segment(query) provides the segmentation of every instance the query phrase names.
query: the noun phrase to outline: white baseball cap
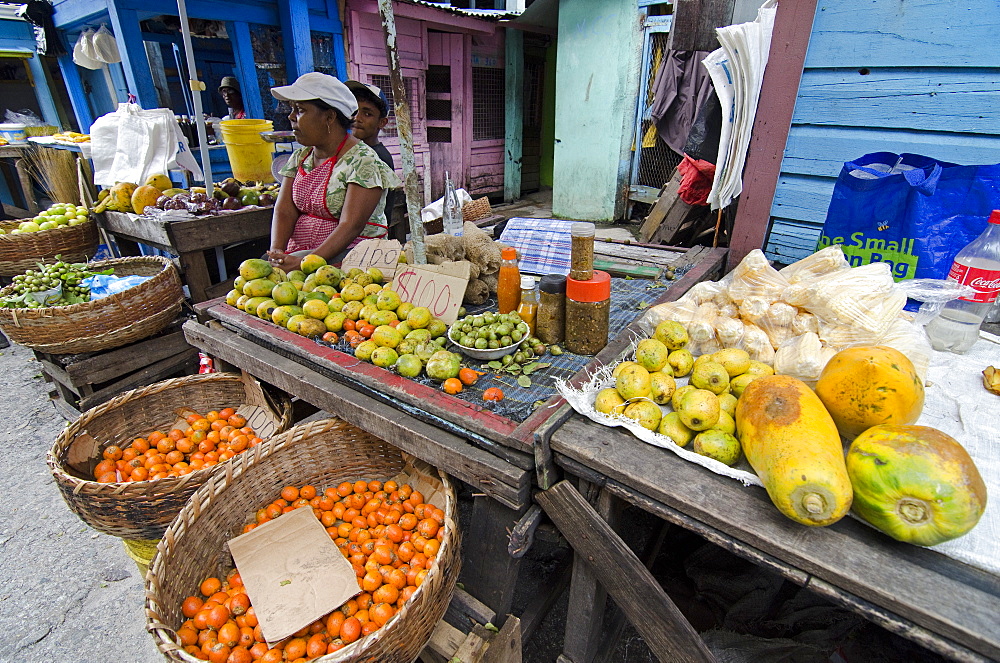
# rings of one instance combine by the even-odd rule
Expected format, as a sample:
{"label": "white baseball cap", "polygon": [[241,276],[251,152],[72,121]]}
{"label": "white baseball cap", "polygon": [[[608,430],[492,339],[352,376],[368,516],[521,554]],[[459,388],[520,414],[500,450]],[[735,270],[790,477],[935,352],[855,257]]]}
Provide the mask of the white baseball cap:
{"label": "white baseball cap", "polygon": [[283,101],[297,101],[320,100],[339,110],[349,119],[355,115],[358,108],[356,98],[347,86],[335,77],[317,72],[312,72],[301,75],[292,85],[271,88],[271,94],[277,99]]}

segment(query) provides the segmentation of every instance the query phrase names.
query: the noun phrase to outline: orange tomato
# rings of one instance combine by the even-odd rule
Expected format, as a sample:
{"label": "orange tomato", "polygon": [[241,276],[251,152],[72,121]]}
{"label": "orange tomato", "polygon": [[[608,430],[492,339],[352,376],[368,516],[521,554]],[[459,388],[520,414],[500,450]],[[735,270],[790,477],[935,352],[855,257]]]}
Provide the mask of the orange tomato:
{"label": "orange tomato", "polygon": [[463,383],[457,378],[448,378],[443,383],[442,388],[445,393],[452,395],[460,393],[463,389]]}
{"label": "orange tomato", "polygon": [[497,402],[501,401],[505,398],[505,394],[501,389],[496,387],[492,387],[484,391],[483,395],[482,397],[484,401],[488,401]]}

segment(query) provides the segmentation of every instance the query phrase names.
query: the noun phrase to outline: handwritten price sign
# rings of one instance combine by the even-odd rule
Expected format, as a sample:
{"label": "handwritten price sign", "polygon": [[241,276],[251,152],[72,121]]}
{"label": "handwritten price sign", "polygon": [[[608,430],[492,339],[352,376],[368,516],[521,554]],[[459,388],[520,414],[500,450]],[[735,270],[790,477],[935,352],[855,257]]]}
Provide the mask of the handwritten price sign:
{"label": "handwritten price sign", "polygon": [[341,268],[344,272],[356,267],[365,270],[370,267],[375,267],[382,271],[383,275],[386,279],[392,279],[397,269],[399,257],[403,248],[397,240],[388,240],[374,239],[362,241],[344,257]]}
{"label": "handwritten price sign", "polygon": [[462,270],[448,269],[442,271],[439,267],[425,265],[400,265],[393,282],[392,287],[399,295],[403,301],[410,302],[417,306],[424,306],[430,309],[431,313],[449,325],[455,321],[469,280],[468,264]]}

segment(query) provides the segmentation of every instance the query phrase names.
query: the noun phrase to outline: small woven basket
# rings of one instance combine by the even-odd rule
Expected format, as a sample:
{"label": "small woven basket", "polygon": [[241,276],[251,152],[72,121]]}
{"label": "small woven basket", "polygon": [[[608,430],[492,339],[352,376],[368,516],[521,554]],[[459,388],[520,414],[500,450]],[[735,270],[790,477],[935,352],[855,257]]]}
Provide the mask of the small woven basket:
{"label": "small woven basket", "polygon": [[[141,256],[98,261],[89,265],[90,270],[97,271],[113,267],[115,276],[141,275],[153,277],[138,285],[101,299],[71,305],[41,308],[0,308],[0,328],[14,342],[41,352],[56,354],[70,354],[92,352],[118,347],[143,339],[160,331],[177,317],[184,299],[179,273],[170,260],[155,256]],[[0,290],[0,297],[13,293],[13,285]]]}
{"label": "small woven basket", "polygon": [[[72,468],[96,464],[105,448],[113,444],[126,449],[136,437],[158,429],[166,432],[177,419],[176,409],[186,407],[202,413],[227,407],[236,407],[250,402],[251,393],[256,392],[257,399],[267,402],[258,386],[233,373],[214,373],[175,378],[124,393],[85,412],[58,436],[46,459],[56,483],[69,507],[88,525],[104,533],[130,540],[158,539],[192,494],[215,473],[231,471],[229,461],[179,477],[127,483],[99,483],[90,478],[83,478]],[[292,411],[290,400],[282,394],[276,399],[272,398],[268,408],[278,421],[277,432],[287,430],[291,423]],[[84,452],[73,444],[78,441],[91,446]]]}
{"label": "small woven basket", "polygon": [[99,241],[96,221],[89,220],[77,225],[60,227],[42,231],[10,234],[11,230],[17,229],[21,221],[0,221],[0,227],[6,232],[0,236],[0,276],[9,277],[15,276],[37,267],[38,262],[53,260],[58,255],[66,262],[85,262],[95,255]]}
{"label": "small woven basket", "polygon": [[[331,419],[300,425],[230,460],[231,471],[217,474],[196,492],[165,533],[146,575],[146,626],[161,652],[171,661],[194,662],[198,660],[184,651],[174,631],[185,621],[180,608],[184,598],[194,593],[206,576],[223,574],[234,566],[226,542],[242,533],[242,528],[255,511],[273,500],[283,486],[311,484],[319,488],[364,478],[389,479],[405,467],[403,454],[386,442],[341,420]],[[445,532],[438,555],[425,580],[390,623],[335,653],[316,659],[325,663],[368,661],[383,663],[412,663],[421,652],[448,607],[460,568],[460,544],[457,526],[457,507],[453,488],[445,473],[435,470],[445,498]]]}
{"label": "small woven basket", "polygon": [[491,211],[491,207],[488,197],[485,196],[471,201],[463,206],[462,211],[464,220],[472,222],[489,215]]}

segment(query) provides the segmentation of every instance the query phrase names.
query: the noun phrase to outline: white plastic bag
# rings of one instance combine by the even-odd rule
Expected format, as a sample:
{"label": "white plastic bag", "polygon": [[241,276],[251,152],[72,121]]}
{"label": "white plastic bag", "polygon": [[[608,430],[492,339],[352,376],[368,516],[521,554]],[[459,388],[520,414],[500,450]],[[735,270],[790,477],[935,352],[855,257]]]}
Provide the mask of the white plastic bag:
{"label": "white plastic bag", "polygon": [[182,169],[190,171],[196,179],[204,178],[201,169],[191,153],[186,139],[181,132],[171,110],[167,109],[142,110],[137,104],[119,104],[118,110],[98,118],[91,127],[92,156],[94,164],[94,182],[102,186],[111,186],[116,182],[143,183],[150,175],[166,173],[170,170]]}
{"label": "white plastic bag", "polygon": [[100,69],[104,64],[91,56],[92,50],[91,36],[95,33],[89,29],[81,33],[74,46],[73,53],[73,62],[79,66],[89,69],[94,70]]}
{"label": "white plastic bag", "polygon": [[114,36],[104,24],[96,33],[92,33],[90,39],[92,52],[91,57],[100,62],[107,63],[117,63],[121,61],[119,50]]}

